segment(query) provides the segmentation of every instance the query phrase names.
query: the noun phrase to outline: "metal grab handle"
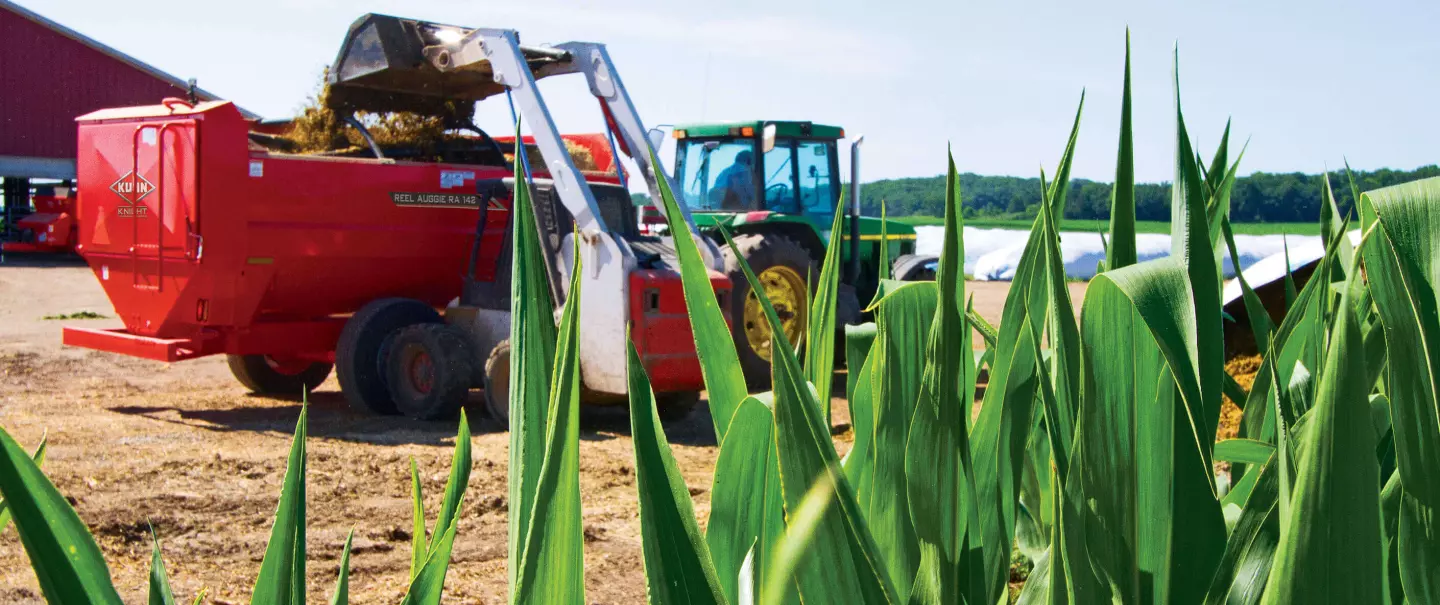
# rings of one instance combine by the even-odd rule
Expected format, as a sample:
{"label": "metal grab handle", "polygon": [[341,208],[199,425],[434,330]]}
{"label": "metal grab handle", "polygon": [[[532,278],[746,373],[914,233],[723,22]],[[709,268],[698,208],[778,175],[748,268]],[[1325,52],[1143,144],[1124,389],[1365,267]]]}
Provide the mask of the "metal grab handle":
{"label": "metal grab handle", "polygon": [[171,111],[172,113],[176,110],[174,106],[178,105],[182,106],[186,109],[193,109],[194,105],[183,99],[172,97],[167,97],[162,99],[161,104]]}

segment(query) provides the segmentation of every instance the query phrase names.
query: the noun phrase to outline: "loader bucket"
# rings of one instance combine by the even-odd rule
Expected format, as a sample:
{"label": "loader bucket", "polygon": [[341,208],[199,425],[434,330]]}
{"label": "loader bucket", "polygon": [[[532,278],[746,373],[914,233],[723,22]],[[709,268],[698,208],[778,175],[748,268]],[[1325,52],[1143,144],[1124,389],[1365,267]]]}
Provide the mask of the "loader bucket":
{"label": "loader bucket", "polygon": [[[432,115],[450,115],[455,104],[465,105],[504,92],[506,87],[495,82],[488,61],[482,60],[459,64],[453,58],[475,29],[369,13],[353,23],[327,77],[330,90],[328,105],[334,110],[346,113],[359,110],[376,112],[407,111]],[[569,61],[569,54],[555,49],[521,47],[536,77],[544,77],[542,66]]]}

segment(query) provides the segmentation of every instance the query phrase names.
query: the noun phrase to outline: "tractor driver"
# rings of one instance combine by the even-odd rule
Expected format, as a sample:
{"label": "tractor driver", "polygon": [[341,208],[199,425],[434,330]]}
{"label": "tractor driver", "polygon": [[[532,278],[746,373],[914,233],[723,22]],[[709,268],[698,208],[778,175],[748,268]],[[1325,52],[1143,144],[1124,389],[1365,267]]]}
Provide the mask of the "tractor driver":
{"label": "tractor driver", "polygon": [[722,171],[716,182],[716,188],[721,191],[721,210],[750,210],[753,206],[755,194],[755,187],[753,177],[753,153],[749,150],[742,150],[737,153],[733,164]]}

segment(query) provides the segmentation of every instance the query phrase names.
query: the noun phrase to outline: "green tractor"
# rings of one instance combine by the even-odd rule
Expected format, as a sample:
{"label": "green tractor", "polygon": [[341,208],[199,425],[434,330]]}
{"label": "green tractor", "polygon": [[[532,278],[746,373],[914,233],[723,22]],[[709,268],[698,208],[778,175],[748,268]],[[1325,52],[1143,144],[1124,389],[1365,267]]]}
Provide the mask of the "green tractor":
{"label": "green tractor", "polygon": [[[721,225],[732,234],[740,256],[746,260],[764,286],[791,342],[797,342],[807,327],[809,310],[808,285],[817,281],[831,234],[841,186],[837,143],[846,136],[842,128],[799,121],[754,121],[676,125],[673,132],[676,141],[675,182],[700,231],[718,241],[734,288],[729,304],[733,336],[747,380],[754,389],[769,386],[771,332],[739,266],[735,252],[723,244]],[[872,300],[882,276],[881,263],[890,263],[890,279],[909,280],[933,279],[936,259],[915,254],[916,230],[907,224],[859,215],[859,149],[863,136],[851,142],[851,185],[843,231],[843,261],[837,319],[840,325],[862,322],[862,301]]]}

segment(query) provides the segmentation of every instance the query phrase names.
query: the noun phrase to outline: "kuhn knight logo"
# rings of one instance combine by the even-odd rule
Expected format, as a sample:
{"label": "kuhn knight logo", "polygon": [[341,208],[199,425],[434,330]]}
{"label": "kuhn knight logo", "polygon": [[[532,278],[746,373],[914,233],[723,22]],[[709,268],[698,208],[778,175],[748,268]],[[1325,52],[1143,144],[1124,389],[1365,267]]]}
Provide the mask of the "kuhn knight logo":
{"label": "kuhn knight logo", "polygon": [[154,185],[142,176],[137,176],[128,171],[109,187],[127,205],[117,207],[117,215],[122,217],[145,216],[148,207],[136,205],[155,189]]}

